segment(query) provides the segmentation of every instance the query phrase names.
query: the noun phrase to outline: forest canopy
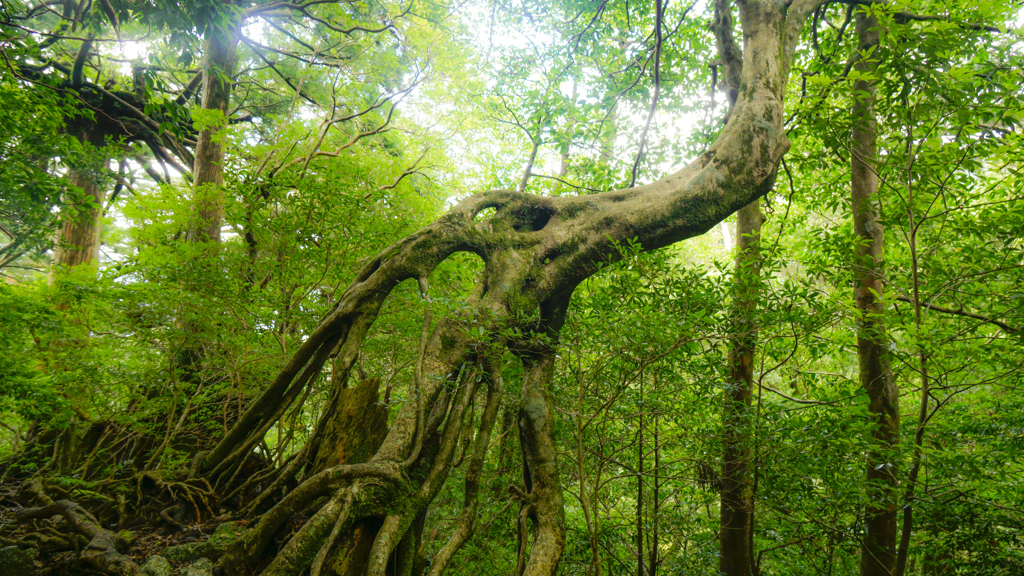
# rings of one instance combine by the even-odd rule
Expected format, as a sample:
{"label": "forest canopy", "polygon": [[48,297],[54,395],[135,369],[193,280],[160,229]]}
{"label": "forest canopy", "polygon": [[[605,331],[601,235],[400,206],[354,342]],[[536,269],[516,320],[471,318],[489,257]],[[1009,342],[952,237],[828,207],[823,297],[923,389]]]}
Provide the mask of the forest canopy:
{"label": "forest canopy", "polygon": [[802,0],[465,0],[55,0],[2,0],[0,24],[0,569],[28,575],[262,576],[804,574],[884,576],[1024,573],[1024,10],[1018,1]]}

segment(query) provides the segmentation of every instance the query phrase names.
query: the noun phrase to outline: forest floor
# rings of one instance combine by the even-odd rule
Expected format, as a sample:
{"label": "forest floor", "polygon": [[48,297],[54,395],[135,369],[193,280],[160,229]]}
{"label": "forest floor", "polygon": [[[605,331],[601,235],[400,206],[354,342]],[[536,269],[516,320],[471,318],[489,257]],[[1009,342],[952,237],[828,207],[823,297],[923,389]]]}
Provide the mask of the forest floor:
{"label": "forest floor", "polygon": [[[68,502],[87,520],[80,522],[73,516],[47,511],[26,487],[29,482],[9,481],[0,485],[0,576],[108,576],[112,574],[156,576],[211,576],[215,573],[214,562],[246,532],[249,522],[231,520],[229,511],[221,509],[219,516],[188,514],[184,521],[178,522],[155,511],[168,506],[165,501],[137,501],[76,488],[68,489],[44,480],[37,485],[45,485],[46,495],[53,498],[52,508]],[[104,536],[112,536],[113,550],[102,550]],[[304,518],[293,518],[294,530],[301,526]]]}

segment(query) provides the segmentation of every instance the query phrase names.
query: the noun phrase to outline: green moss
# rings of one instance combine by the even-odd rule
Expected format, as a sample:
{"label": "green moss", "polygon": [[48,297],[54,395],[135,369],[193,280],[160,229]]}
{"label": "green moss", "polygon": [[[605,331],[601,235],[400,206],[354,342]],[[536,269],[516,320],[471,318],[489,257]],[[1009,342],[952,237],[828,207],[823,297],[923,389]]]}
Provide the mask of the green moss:
{"label": "green moss", "polygon": [[218,526],[209,540],[210,544],[222,550],[226,550],[238,540],[244,536],[248,530],[238,522],[226,522]]}
{"label": "green moss", "polygon": [[115,540],[115,546],[118,551],[123,552],[127,551],[136,540],[136,536],[134,532],[127,530],[122,530],[117,533]]}
{"label": "green moss", "polygon": [[140,573],[144,576],[169,576],[173,573],[173,569],[169,562],[164,557],[157,555],[153,555],[140,567]]}
{"label": "green moss", "polygon": [[451,349],[455,347],[457,343],[457,341],[454,336],[448,333],[443,333],[441,337],[441,341],[442,349]]}
{"label": "green moss", "polygon": [[568,202],[561,207],[558,211],[559,216],[564,220],[568,220],[572,219],[591,208],[590,202],[580,200],[582,201],[578,201]]}
{"label": "green moss", "polygon": [[187,562],[196,560],[200,558],[215,556],[217,555],[217,550],[207,542],[192,542],[188,543],[169,547],[163,550],[161,554],[163,557],[173,562]]}
{"label": "green moss", "polygon": [[9,570],[11,574],[31,574],[34,569],[33,561],[38,554],[38,550],[33,548],[29,548],[22,550],[15,546],[8,546],[0,550],[0,562],[5,570]]}

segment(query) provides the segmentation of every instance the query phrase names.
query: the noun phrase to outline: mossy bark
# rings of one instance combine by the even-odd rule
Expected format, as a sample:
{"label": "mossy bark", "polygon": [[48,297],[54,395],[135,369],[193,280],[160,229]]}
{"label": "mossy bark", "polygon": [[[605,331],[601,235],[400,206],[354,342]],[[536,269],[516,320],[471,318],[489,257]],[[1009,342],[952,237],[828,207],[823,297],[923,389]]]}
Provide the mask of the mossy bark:
{"label": "mossy bark", "polygon": [[74,213],[65,216],[58,238],[54,252],[53,264],[57,269],[98,263],[103,211],[106,195],[103,189],[105,162],[100,161],[91,166],[82,166],[71,169],[68,175],[68,184],[82,192],[68,197]]}
{"label": "mossy bark", "polygon": [[313,457],[312,470],[316,473],[337,465],[367,462],[376,452],[387,434],[387,407],[380,402],[378,391],[380,380],[375,378],[360,382],[355,388],[340,388],[332,391],[327,413],[322,418],[326,419],[327,423],[322,436],[318,439],[319,448]]}

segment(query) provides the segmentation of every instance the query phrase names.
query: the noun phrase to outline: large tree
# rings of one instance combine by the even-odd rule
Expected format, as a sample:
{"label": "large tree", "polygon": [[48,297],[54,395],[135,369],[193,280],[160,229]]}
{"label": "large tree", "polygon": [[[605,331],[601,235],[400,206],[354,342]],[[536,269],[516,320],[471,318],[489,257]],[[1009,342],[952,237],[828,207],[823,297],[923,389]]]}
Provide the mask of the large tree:
{"label": "large tree", "polygon": [[[414,401],[405,405],[394,420],[381,447],[368,462],[336,466],[310,475],[263,516],[242,544],[220,564],[230,572],[260,565],[268,544],[292,514],[329,497],[266,567],[264,574],[296,574],[311,566],[314,574],[335,557],[351,562],[341,573],[382,575],[392,561],[401,574],[412,571],[424,515],[450,471],[464,412],[476,393],[487,393],[489,406],[498,392],[499,347],[508,348],[524,366],[518,421],[523,457],[523,485],[513,488],[522,505],[523,530],[528,523],[533,536],[521,538],[521,574],[554,574],[565,543],[565,522],[557,467],[549,389],[560,330],[573,289],[619,252],[618,245],[631,240],[650,251],[702,233],[763,194],[788,145],[783,128],[783,97],[793,54],[807,17],[822,2],[811,0],[794,2],[748,1],[738,2],[743,42],[736,101],[728,124],[707,151],[683,169],[650,184],[581,197],[552,198],[507,191],[487,192],[468,197],[431,225],[386,249],[363,268],[327,317],[306,340],[271,384],[215,448],[200,458],[194,473],[227,490],[246,456],[335,350],[344,376],[334,380],[344,385],[365,337],[387,296],[403,281],[415,280],[424,298],[431,299],[430,274],[439,264],[458,252],[472,252],[484,262],[476,289],[461,312],[436,319],[425,315],[413,385]],[[277,478],[282,485],[315,455],[305,450]],[[477,441],[485,444],[493,418],[485,418]],[[320,432],[333,416],[329,410],[317,427]],[[481,222],[480,214],[491,207],[494,215]]]}

